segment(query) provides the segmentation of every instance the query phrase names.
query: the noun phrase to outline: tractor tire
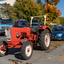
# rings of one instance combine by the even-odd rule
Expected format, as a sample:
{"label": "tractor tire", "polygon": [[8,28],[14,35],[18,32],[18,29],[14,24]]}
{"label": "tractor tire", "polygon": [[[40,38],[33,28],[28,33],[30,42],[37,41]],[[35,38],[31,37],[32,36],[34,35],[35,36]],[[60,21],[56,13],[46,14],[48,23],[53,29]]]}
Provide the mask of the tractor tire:
{"label": "tractor tire", "polygon": [[50,38],[50,34],[49,30],[45,29],[43,32],[42,30],[39,36],[39,43],[43,51],[44,50],[48,50],[50,46],[50,40],[51,42]]}
{"label": "tractor tire", "polygon": [[10,49],[6,48],[5,52],[4,50],[1,50],[1,49],[3,46],[3,42],[0,43],[0,57],[2,57],[8,54],[8,50]]}
{"label": "tractor tire", "polygon": [[33,46],[31,42],[29,41],[25,41],[27,42],[24,42],[21,48],[21,57],[25,60],[30,59],[32,55],[33,51]]}

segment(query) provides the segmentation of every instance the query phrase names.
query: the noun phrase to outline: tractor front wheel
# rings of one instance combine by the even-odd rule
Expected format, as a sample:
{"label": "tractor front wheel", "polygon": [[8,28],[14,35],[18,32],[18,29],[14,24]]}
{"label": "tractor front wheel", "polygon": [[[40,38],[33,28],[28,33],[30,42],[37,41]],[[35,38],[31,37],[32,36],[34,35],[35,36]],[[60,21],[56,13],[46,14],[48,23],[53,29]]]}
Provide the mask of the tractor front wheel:
{"label": "tractor front wheel", "polygon": [[26,60],[31,58],[33,51],[33,46],[31,42],[29,41],[25,41],[27,42],[24,42],[21,48],[21,57]]}
{"label": "tractor front wheel", "polygon": [[8,48],[6,48],[6,50],[3,49],[4,45],[1,41],[0,46],[0,57],[7,55],[8,51]]}
{"label": "tractor front wheel", "polygon": [[44,31],[41,31],[41,33],[39,37],[39,42],[43,51],[43,48],[45,50],[49,49],[50,45],[50,34],[49,30],[45,29]]}

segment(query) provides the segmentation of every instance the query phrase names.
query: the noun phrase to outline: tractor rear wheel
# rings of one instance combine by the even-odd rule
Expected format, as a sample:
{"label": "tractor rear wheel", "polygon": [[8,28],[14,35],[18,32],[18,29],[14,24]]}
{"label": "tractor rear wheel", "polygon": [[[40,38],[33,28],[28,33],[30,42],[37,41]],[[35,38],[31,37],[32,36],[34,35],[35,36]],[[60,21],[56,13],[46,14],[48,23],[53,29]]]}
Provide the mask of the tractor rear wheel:
{"label": "tractor rear wheel", "polygon": [[7,55],[8,51],[8,49],[7,47],[5,51],[3,48],[4,45],[1,41],[0,46],[0,57],[2,57],[6,55]]}
{"label": "tractor rear wheel", "polygon": [[42,49],[42,50],[46,50],[49,49],[50,45],[50,34],[49,30],[45,29],[43,32],[42,30],[39,36],[39,43]]}
{"label": "tractor rear wheel", "polygon": [[33,46],[31,42],[29,41],[25,41],[27,42],[24,42],[21,48],[21,57],[26,60],[31,58],[33,51]]}

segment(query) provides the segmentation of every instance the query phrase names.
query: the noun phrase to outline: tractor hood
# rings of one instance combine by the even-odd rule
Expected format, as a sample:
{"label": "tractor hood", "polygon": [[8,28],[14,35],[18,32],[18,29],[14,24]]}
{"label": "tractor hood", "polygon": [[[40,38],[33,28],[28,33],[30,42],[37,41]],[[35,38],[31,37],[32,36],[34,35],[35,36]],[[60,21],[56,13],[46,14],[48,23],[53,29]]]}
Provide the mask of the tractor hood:
{"label": "tractor hood", "polygon": [[31,32],[29,27],[17,28],[19,27],[12,27],[11,29],[10,27],[12,34],[20,33],[18,34],[22,35],[20,34],[23,33],[23,32],[27,34],[28,36],[30,33]]}
{"label": "tractor hood", "polygon": [[13,31],[18,32],[22,31],[20,32],[25,32],[31,29],[28,27],[18,28],[20,27],[11,27],[13,28],[9,28]]}
{"label": "tractor hood", "polygon": [[[11,36],[11,40],[10,41],[16,41],[16,42],[19,41],[22,37],[29,37],[30,36],[31,29],[29,27],[23,27],[23,28],[13,27],[11,28],[9,27],[9,28],[6,28],[5,33],[6,33],[7,30],[7,33],[10,33],[10,35],[8,35],[8,36]],[[19,37],[16,36],[19,34]],[[8,29],[10,29],[8,30]],[[9,30],[10,30],[10,31]],[[9,31],[9,32],[8,32]],[[7,36],[7,35],[6,36]]]}

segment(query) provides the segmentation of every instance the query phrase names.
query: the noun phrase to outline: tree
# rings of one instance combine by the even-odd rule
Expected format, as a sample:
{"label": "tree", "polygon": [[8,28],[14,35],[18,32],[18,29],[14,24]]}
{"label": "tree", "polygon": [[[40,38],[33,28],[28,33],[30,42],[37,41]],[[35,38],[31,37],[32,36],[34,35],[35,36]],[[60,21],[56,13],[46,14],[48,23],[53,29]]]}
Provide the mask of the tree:
{"label": "tree", "polygon": [[63,13],[60,12],[62,11],[58,9],[57,11],[57,6],[55,5],[47,4],[49,5],[45,5],[45,14],[49,15],[48,16],[48,19],[52,21],[54,20],[52,19],[55,19]]}
{"label": "tree", "polygon": [[44,1],[48,4],[56,5],[61,1],[59,0],[46,0]]}
{"label": "tree", "polygon": [[14,3],[14,7],[10,6],[7,6],[6,11],[7,9],[8,15],[8,16],[12,18],[13,20],[14,18],[18,20],[19,19],[24,19],[29,20],[31,16],[36,16],[43,15],[44,12],[42,11],[44,10],[42,6],[40,4],[36,4],[38,3],[33,0],[28,0],[30,1],[26,0],[16,0],[15,5]]}
{"label": "tree", "polygon": [[60,12],[62,11],[58,9],[57,11],[57,6],[55,5],[59,4],[57,3],[61,1],[60,0],[45,0],[46,3],[44,7],[45,9],[45,13],[47,16],[47,25],[51,26],[50,25],[51,21],[53,23],[59,24],[57,20],[59,20],[58,16],[59,17],[62,13]]}
{"label": "tree", "polygon": [[7,5],[7,7],[5,9],[7,13],[7,18],[10,18],[14,20],[16,19],[16,13],[15,12],[16,8],[12,7],[11,5]]}
{"label": "tree", "polygon": [[64,17],[59,17],[60,21],[60,24],[64,26]]}
{"label": "tree", "polygon": [[0,18],[2,18],[2,15],[0,13]]}
{"label": "tree", "polygon": [[41,0],[37,0],[38,5],[40,3],[41,4],[42,3]]}

